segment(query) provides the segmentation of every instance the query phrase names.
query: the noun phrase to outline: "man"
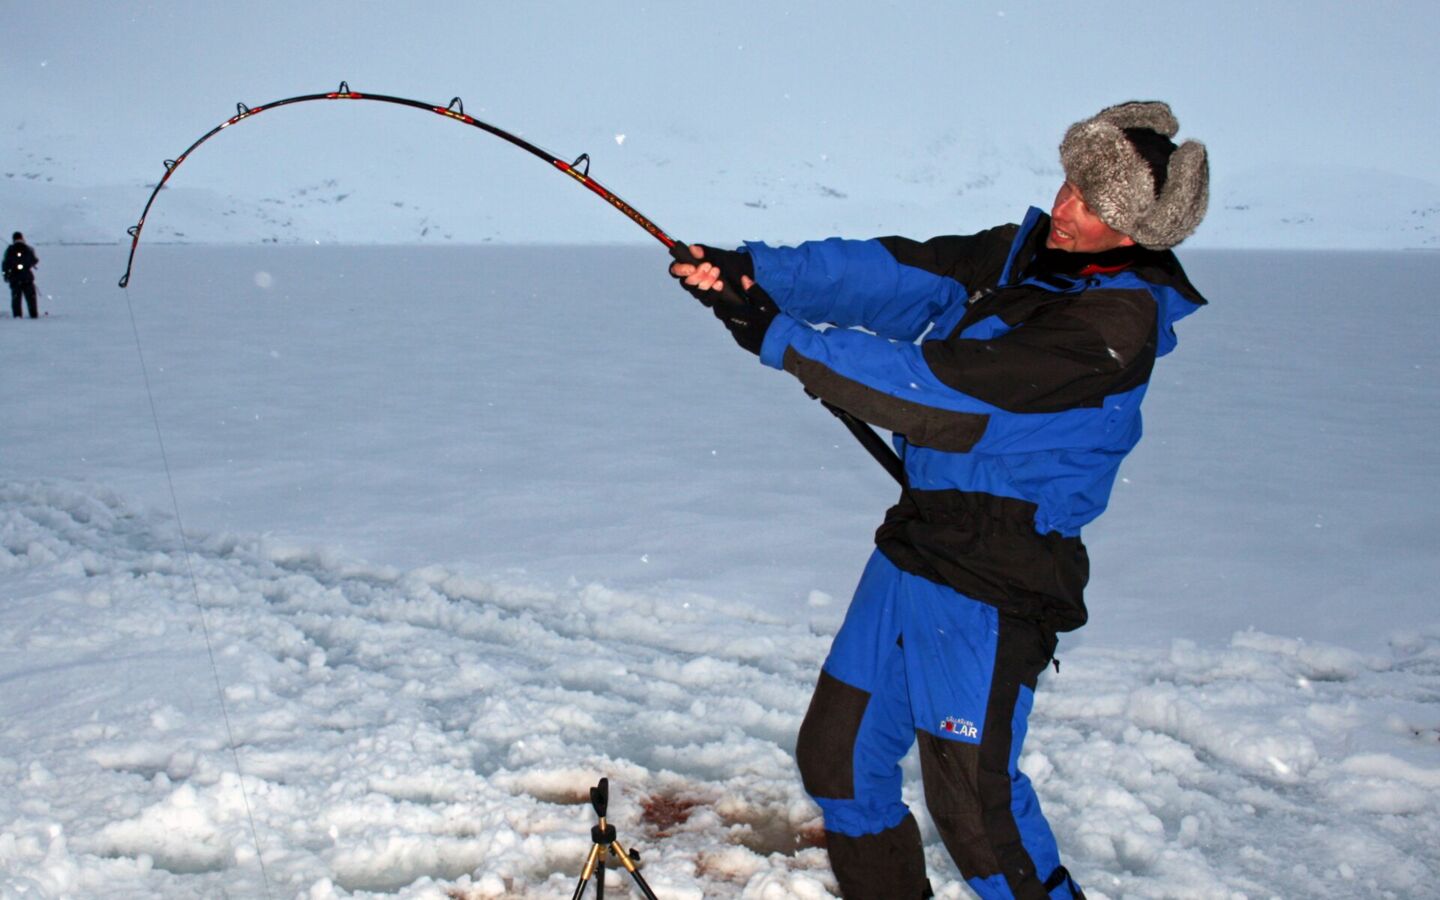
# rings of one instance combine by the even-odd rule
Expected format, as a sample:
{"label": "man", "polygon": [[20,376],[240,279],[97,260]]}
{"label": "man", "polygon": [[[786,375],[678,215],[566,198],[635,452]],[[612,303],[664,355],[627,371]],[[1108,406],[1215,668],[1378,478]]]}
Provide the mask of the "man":
{"label": "man", "polygon": [[1140,438],[1140,408],[1154,360],[1175,348],[1174,323],[1205,304],[1169,250],[1197,228],[1208,201],[1208,162],[1202,143],[1173,144],[1179,124],[1163,102],[1132,102],[1113,106],[1069,128],[1059,149],[1066,178],[1048,215],[1031,208],[1023,223],[920,243],[896,237],[865,241],[831,239],[782,249],[751,242],[739,251],[691,248],[695,262],[674,262],[670,272],[712,309],[742,346],[799,379],[810,393],[894,434],[907,481],[876,535],[877,544],[823,668],[795,748],[803,783],[823,810],[831,863],[844,897],[880,900],[929,896],[918,826],[901,799],[901,759],[918,738],[927,807],[942,839],[971,888],[983,898],[1076,898],[1083,894],[1064,866],[1031,784],[1016,766],[1038,677],[1053,658],[1058,634],[1083,625],[1088,562],[1079,531],[1104,510],[1120,462]]}
{"label": "man", "polygon": [[12,316],[20,319],[22,315],[21,294],[27,301],[29,316],[33,319],[38,317],[37,304],[37,295],[34,277],[34,268],[38,263],[38,259],[32,248],[25,241],[22,233],[17,231],[13,235],[13,242],[6,250],[3,260],[3,270],[4,280],[9,284],[12,300]]}

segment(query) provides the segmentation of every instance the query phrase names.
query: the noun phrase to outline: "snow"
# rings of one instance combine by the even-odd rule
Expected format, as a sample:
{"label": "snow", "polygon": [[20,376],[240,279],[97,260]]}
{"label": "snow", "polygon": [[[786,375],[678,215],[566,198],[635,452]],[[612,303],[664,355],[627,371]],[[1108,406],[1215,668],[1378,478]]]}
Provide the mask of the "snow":
{"label": "snow", "polygon": [[[590,843],[589,788],[606,776],[621,842],[640,847],[646,878],[664,900],[833,897],[816,808],[802,792],[791,753],[812,685],[894,487],[830,416],[783,375],[760,368],[663,276],[666,254],[656,247],[142,247],[129,293],[115,289],[127,248],[39,246],[43,320],[3,321],[0,486],[0,897],[545,898],[572,892]],[[1090,531],[1092,624],[1061,642],[1061,670],[1044,675],[1023,758],[1074,872],[1093,898],[1419,897],[1433,894],[1440,861],[1440,620],[1435,611],[1440,342],[1428,292],[1440,265],[1437,255],[1199,251],[1181,255],[1212,305],[1181,325],[1179,350],[1156,368],[1144,441],[1123,470],[1110,511]],[[906,795],[921,817],[932,881],[943,900],[969,896],[926,818],[913,757]]]}

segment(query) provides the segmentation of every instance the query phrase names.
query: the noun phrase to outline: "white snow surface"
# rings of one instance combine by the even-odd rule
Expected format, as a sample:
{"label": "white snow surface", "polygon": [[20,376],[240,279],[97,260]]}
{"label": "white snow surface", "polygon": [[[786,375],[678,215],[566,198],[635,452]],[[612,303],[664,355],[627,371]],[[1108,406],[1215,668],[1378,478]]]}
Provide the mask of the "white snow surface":
{"label": "white snow surface", "polygon": [[[794,734],[893,485],[831,418],[786,376],[758,366],[665,277],[661,247],[143,247],[130,291],[117,290],[123,248],[39,246],[43,320],[0,322],[0,897],[532,898],[569,896],[591,843],[588,788],[609,777],[611,819],[660,898],[826,898],[837,893],[793,759]],[[1089,530],[1092,624],[1062,640],[1060,671],[1044,675],[1024,757],[1071,868],[1092,898],[1430,897],[1440,875],[1440,617],[1436,612],[1440,330],[1432,311],[1439,255],[1198,251],[1181,255],[1211,305],[1180,325],[1180,349],[1156,367],[1145,439],[1124,468],[1109,512]],[[939,898],[970,896],[924,813],[914,757],[908,781]]]}

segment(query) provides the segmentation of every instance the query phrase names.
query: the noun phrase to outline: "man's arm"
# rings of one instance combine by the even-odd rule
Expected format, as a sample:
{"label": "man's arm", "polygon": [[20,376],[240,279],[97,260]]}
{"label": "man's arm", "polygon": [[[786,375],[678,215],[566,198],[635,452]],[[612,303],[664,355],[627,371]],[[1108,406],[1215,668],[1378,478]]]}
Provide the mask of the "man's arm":
{"label": "man's arm", "polygon": [[911,341],[919,337],[938,315],[964,301],[990,271],[998,273],[1006,256],[1015,226],[1004,226],[974,235],[939,238],[922,243],[896,237],[867,240],[830,239],[775,249],[762,243],[746,243],[753,262],[756,279],[787,314],[810,323],[863,328],[888,338]]}
{"label": "man's arm", "polygon": [[[1143,384],[1154,358],[1155,304],[1144,291],[1091,292],[990,340],[929,340],[920,345],[895,342],[854,330],[817,331],[783,314],[766,334],[761,360],[796,375],[809,391],[872,424],[904,434],[913,443],[953,452],[969,451],[989,430],[990,419],[998,414],[1051,412],[1100,407],[1106,397]],[[1027,441],[1038,446],[1051,437],[1030,434]]]}
{"label": "man's arm", "polygon": [[739,252],[693,246],[696,263],[680,257],[669,269],[694,296],[711,305],[710,293],[723,290],[726,276],[746,290],[756,282],[791,316],[810,323],[863,328],[892,339],[915,340],[939,314],[963,302],[971,290],[992,283],[1003,266],[1016,226],[1003,226],[974,235],[937,238],[923,243],[896,237],[867,240],[830,239],[803,243],[793,247],[771,247],[762,243],[747,243]]}

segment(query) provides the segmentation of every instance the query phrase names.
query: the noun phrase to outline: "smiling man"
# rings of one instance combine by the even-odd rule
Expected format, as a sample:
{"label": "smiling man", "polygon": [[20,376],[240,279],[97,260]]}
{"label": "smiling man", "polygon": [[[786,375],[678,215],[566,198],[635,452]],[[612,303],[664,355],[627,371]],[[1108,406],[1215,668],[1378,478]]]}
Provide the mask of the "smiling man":
{"label": "smiling man", "polygon": [[[1079,898],[1082,891],[1065,867],[1032,785],[1017,765],[1038,678],[1054,658],[1059,634],[1084,625],[1088,560],[1080,530],[1104,511],[1119,465],[1141,435],[1140,407],[1155,360],[1175,348],[1174,323],[1205,304],[1170,249],[1195,231],[1208,199],[1208,155],[1200,142],[1173,143],[1179,124],[1165,103],[1131,101],[1070,126],[1059,148],[1065,179],[1048,214],[1032,208],[1022,223],[921,242],[895,237],[861,241],[834,238],[783,249],[752,242],[737,251],[692,247],[695,261],[672,263],[671,274],[715,312],[741,346],[797,377],[812,394],[890,432],[904,464],[905,486],[877,532],[876,546],[822,670],[797,742],[796,757],[805,787],[823,810],[831,864],[845,898],[905,900],[929,895],[918,825],[901,798],[901,760],[917,739],[927,807],[940,837],[972,889],[983,898]],[[744,292],[723,290],[728,277]]]}

